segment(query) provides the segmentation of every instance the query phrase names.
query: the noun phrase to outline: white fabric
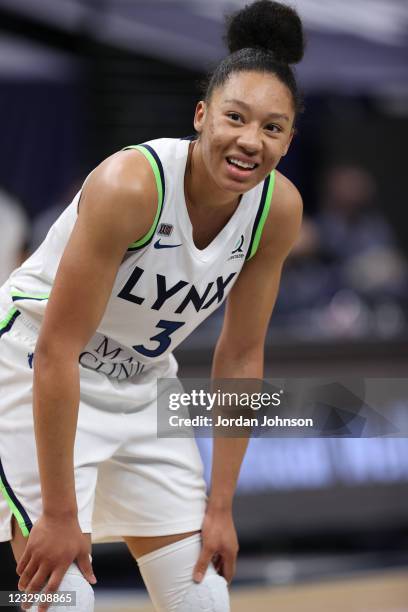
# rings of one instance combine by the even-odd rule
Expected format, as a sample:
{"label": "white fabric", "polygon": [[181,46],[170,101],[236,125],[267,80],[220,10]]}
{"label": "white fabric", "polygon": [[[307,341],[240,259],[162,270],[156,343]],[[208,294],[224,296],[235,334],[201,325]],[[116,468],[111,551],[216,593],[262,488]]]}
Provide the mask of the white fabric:
{"label": "white fabric", "polygon": [[190,585],[180,605],[177,609],[177,612],[230,612],[229,597],[228,591],[225,579],[218,575],[207,575],[201,583]]}
{"label": "white fabric", "polygon": [[201,583],[197,584],[192,581],[193,570],[201,552],[201,537],[199,533],[137,558],[140,571],[156,611],[157,612],[230,612],[227,582],[217,574],[211,563]]}
{"label": "white fabric", "polygon": [[[80,402],[74,452],[75,479],[79,521],[83,532],[92,532],[93,541],[109,541],[122,540],[121,536],[156,536],[200,530],[205,510],[206,492],[201,459],[193,438],[166,439],[157,437],[157,411],[155,397],[142,400],[148,391],[133,379],[117,381],[97,372],[80,367]],[[0,458],[8,484],[33,523],[39,518],[42,509],[32,412],[32,387],[33,371],[29,366],[30,355],[35,349],[35,334],[17,317],[11,330],[3,334],[0,341]],[[0,538],[9,540],[11,511],[3,499],[0,505]],[[0,321],[6,316],[0,311]]]}

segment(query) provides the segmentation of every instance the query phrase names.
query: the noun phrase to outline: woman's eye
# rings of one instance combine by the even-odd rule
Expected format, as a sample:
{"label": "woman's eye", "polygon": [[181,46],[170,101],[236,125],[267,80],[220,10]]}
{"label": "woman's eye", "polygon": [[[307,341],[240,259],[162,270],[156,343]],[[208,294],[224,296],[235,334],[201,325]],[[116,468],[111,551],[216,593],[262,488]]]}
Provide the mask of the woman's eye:
{"label": "woman's eye", "polygon": [[266,126],[266,128],[267,130],[272,132],[277,133],[282,131],[281,127],[275,124],[270,124]]}
{"label": "woman's eye", "polygon": [[241,119],[240,115],[239,114],[234,112],[231,112],[227,114],[228,117],[234,121],[240,121]]}

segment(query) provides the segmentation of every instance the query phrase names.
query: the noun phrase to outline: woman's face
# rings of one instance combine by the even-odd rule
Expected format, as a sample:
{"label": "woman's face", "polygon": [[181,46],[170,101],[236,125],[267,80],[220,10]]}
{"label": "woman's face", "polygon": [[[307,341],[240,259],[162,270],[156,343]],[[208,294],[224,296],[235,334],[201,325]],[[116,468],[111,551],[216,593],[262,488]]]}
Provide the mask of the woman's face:
{"label": "woman's face", "polygon": [[277,77],[269,73],[249,72],[233,73],[225,84],[214,90],[208,103],[202,101],[197,105],[194,123],[195,129],[200,135],[199,139],[202,157],[207,171],[218,187],[224,190],[239,193],[246,192],[264,179],[278,163],[281,157],[286,154],[293,136],[294,108],[290,91]]}

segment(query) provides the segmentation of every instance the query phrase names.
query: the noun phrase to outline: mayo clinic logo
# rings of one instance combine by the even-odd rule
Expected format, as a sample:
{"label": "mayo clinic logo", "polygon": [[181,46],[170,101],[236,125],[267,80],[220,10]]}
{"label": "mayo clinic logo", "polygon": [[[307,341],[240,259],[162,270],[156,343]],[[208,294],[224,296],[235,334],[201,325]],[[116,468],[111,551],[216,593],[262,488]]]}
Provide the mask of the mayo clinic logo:
{"label": "mayo clinic logo", "polygon": [[243,250],[244,239],[244,235],[241,235],[234,246],[233,251],[232,249],[231,254],[227,261],[229,261],[233,259],[241,259],[245,257],[245,254]]}

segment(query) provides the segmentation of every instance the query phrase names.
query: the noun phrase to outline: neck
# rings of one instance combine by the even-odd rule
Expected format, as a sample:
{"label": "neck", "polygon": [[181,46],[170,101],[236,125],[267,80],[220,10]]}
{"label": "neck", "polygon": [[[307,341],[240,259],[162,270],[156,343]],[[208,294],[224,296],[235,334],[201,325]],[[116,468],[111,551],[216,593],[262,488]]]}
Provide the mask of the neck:
{"label": "neck", "polygon": [[235,194],[226,192],[218,187],[209,174],[202,158],[201,144],[198,139],[190,144],[186,168],[184,184],[186,199],[189,205],[194,208],[201,209],[207,209],[212,211],[219,210],[224,210],[237,205],[241,197]]}

